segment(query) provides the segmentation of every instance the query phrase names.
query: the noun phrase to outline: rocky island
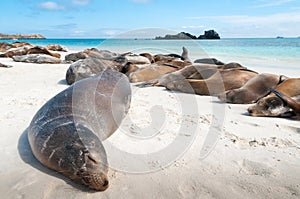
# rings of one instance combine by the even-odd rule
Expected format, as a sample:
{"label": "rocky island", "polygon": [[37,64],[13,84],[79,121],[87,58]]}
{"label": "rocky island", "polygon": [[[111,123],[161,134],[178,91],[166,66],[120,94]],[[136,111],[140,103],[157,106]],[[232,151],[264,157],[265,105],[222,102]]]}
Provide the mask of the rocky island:
{"label": "rocky island", "polygon": [[203,35],[201,35],[198,37],[189,33],[183,32],[179,33],[175,35],[169,35],[169,34],[164,36],[164,37],[159,36],[154,39],[159,40],[174,40],[191,39],[220,39],[220,37],[218,33],[214,30],[207,30],[209,31],[205,31]]}
{"label": "rocky island", "polygon": [[0,33],[0,39],[4,40],[7,39],[15,39],[13,40],[18,39],[46,39],[43,35],[39,34],[4,34]]}

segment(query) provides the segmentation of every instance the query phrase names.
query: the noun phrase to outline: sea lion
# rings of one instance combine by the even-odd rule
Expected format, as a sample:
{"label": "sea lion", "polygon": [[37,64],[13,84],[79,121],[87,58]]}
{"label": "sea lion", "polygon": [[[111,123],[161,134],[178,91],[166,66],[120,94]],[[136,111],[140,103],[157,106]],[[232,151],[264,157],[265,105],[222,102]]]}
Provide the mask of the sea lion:
{"label": "sea lion", "polygon": [[193,93],[201,95],[207,95],[216,96],[221,93],[228,90],[239,88],[245,84],[248,81],[257,75],[257,73],[253,71],[246,69],[224,69],[220,70],[207,79],[188,79],[178,80],[167,83],[166,88],[170,90],[180,91],[187,93]]}
{"label": "sea lion", "polygon": [[121,73],[113,70],[106,70],[93,77],[77,82],[54,97],[45,104],[36,114],[32,120],[28,129],[28,138],[30,146],[35,157],[45,166],[59,172],[78,183],[84,184],[92,189],[101,191],[105,190],[108,186],[107,172],[108,168],[106,154],[101,142],[112,134],[116,130],[129,109],[131,97],[131,89],[127,77]]}
{"label": "sea lion", "polygon": [[67,63],[72,63],[77,61],[81,59],[84,59],[88,57],[88,55],[82,52],[78,52],[76,53],[71,53],[65,56],[65,58],[64,62]]}
{"label": "sea lion", "polygon": [[224,62],[218,60],[214,58],[200,58],[202,59],[198,59],[194,61],[194,63],[198,63],[209,64],[221,65],[225,65],[225,63],[222,63]]}
{"label": "sea lion", "polygon": [[0,52],[5,52],[10,49],[15,47],[13,45],[6,42],[0,42]]}
{"label": "sea lion", "polygon": [[176,60],[180,60],[188,62],[190,62],[190,60],[188,56],[188,52],[187,48],[183,47],[182,46],[182,51],[183,51],[181,55],[175,54],[174,53],[170,54],[162,55],[163,54],[158,54],[154,56],[154,61],[157,62],[161,61],[166,62],[168,62]]}
{"label": "sea lion", "polygon": [[50,44],[45,47],[47,50],[58,51],[67,52],[67,48],[58,44]]}
{"label": "sea lion", "polygon": [[159,61],[159,62],[152,64],[145,66],[147,67],[139,68],[133,64],[127,65],[125,65],[126,69],[125,71],[131,83],[142,82],[152,80],[157,78],[165,74],[173,72],[181,69],[191,64],[189,62],[181,61],[172,61],[164,63],[164,62]]}
{"label": "sea lion", "polygon": [[148,58],[151,63],[154,63],[155,61],[153,56],[149,53],[142,53],[139,55],[147,58]]}
{"label": "sea lion", "polygon": [[287,77],[272,74],[262,73],[264,74],[260,74],[255,77],[251,79],[244,85],[240,88],[226,91],[226,92],[221,94],[218,96],[220,100],[227,103],[242,104],[247,104],[254,103],[261,98],[265,96],[269,93],[269,88],[273,88],[277,85],[283,82],[286,78]]}
{"label": "sea lion", "polygon": [[170,73],[164,75],[158,78],[144,83],[140,86],[147,86],[151,85],[154,86],[162,86],[166,87],[167,84],[171,82],[180,80],[189,79],[206,79],[210,77],[216,73],[217,71],[225,69],[245,69],[247,68],[237,63],[230,63],[228,64],[223,65],[205,64],[195,64],[189,65],[177,71]]}
{"label": "sea lion", "polygon": [[[281,117],[281,116],[285,117],[286,113],[290,111],[290,109],[284,101],[282,100],[273,93],[271,93],[268,95],[258,100],[256,104],[249,107],[248,110],[249,115],[254,116],[258,116],[256,117],[262,116],[277,117]],[[289,78],[280,84],[275,87],[276,90],[292,98],[299,98],[300,94],[300,78]]]}
{"label": "sea lion", "polygon": [[79,60],[70,65],[66,73],[66,80],[69,85],[73,84],[75,82],[95,75],[106,69],[112,69],[117,71],[121,71],[123,67],[123,63],[112,60],[96,58],[94,57],[87,57],[87,58]]}
{"label": "sea lion", "polygon": [[31,47],[29,46],[25,46],[11,50],[8,51],[2,54],[0,54],[0,57],[7,57],[12,58],[14,56],[18,56],[30,54],[44,54],[52,56],[58,58],[60,58],[60,54],[51,52],[46,49],[46,48],[38,46]]}
{"label": "sea lion", "polygon": [[27,46],[29,46],[33,47],[33,45],[27,42],[16,42],[12,43],[12,47],[13,46],[16,48]]}
{"label": "sea lion", "polygon": [[187,48],[183,47],[182,46],[183,53],[182,51],[181,58],[182,60],[187,62],[191,62],[190,58],[189,60],[188,52]]}
{"label": "sea lion", "polygon": [[57,64],[61,63],[61,61],[60,59],[49,55],[41,54],[26,54],[28,55],[17,56],[13,56],[12,59],[16,62],[36,63],[41,64],[45,63],[48,64]]}
{"label": "sea lion", "polygon": [[11,68],[12,66],[11,65],[7,65],[0,63],[0,67],[7,68]]}

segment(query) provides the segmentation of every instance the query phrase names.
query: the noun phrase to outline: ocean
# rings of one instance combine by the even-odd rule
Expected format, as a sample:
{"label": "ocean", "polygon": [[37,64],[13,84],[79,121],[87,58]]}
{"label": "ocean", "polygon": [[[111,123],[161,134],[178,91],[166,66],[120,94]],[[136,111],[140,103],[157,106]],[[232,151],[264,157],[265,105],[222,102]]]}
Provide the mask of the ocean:
{"label": "ocean", "polygon": [[[137,53],[148,52],[153,54],[164,53],[172,53],[181,54],[181,49],[184,45],[189,51],[190,59],[194,59],[208,57],[213,57],[225,62],[238,62],[244,64],[253,64],[257,66],[262,64],[266,67],[286,67],[295,69],[300,68],[300,38],[234,38],[223,38],[219,40],[164,40],[142,39],[56,39],[34,40],[17,40],[20,41],[26,41],[35,45],[39,45],[44,46],[48,44],[58,44],[66,46],[69,50],[78,51],[88,48],[96,47],[100,49],[122,53],[129,52]],[[15,41],[9,40],[2,40],[10,43]]]}

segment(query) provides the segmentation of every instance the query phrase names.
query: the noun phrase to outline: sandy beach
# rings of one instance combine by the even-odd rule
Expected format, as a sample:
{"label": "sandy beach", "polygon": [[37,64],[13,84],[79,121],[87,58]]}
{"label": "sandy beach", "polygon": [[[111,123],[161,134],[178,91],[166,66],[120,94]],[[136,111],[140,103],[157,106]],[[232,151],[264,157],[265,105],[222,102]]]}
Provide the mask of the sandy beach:
{"label": "sandy beach", "polygon": [[[42,166],[33,156],[30,150],[27,139],[27,128],[34,115],[43,104],[58,93],[68,87],[65,81],[65,74],[70,64],[33,64],[13,62],[11,58],[1,58],[1,63],[14,66],[10,68],[0,68],[0,77],[1,81],[0,90],[0,155],[2,160],[0,164],[0,192],[3,198],[300,198],[300,121],[278,118],[251,117],[246,114],[248,105],[221,104],[215,97],[193,95],[168,91],[161,87],[139,88],[132,84],[133,96],[130,110],[119,129],[108,139],[104,143],[110,167],[108,175],[110,182],[110,186],[105,192],[92,192],[82,186],[76,184],[59,174]],[[270,71],[269,67],[252,67],[250,63],[241,63],[253,70],[284,75],[291,77],[297,77],[299,71],[291,69],[275,68]]]}

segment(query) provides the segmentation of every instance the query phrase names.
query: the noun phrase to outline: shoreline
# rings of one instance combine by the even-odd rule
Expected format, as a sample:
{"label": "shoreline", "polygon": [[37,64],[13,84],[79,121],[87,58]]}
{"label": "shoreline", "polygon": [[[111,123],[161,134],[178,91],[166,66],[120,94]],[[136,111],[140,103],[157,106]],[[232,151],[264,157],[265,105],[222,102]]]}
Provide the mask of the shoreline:
{"label": "shoreline", "polygon": [[[222,59],[226,62],[243,62],[248,60],[246,59],[256,60],[261,63],[265,62],[273,66],[280,67],[284,65],[291,67],[297,68],[300,61],[300,53],[297,47],[300,43],[300,39],[296,38],[288,38],[279,40],[275,38],[239,38],[215,40],[200,40],[196,42],[193,40],[188,41],[184,40],[171,40],[127,39],[108,38],[108,39],[68,39],[56,39],[34,40],[28,40],[31,44],[45,46],[48,44],[56,43],[65,46],[72,51],[79,51],[88,48],[98,48],[104,50],[109,50],[124,53],[130,51],[134,53],[141,53],[146,51],[148,52],[153,51],[154,54],[163,53],[174,53],[181,54],[181,47],[184,46],[189,50],[191,59],[196,59],[206,57],[213,57]],[[289,39],[296,43],[290,44],[293,46],[289,46]],[[11,43],[16,41],[10,41]],[[248,62],[243,63],[247,64]]]}

